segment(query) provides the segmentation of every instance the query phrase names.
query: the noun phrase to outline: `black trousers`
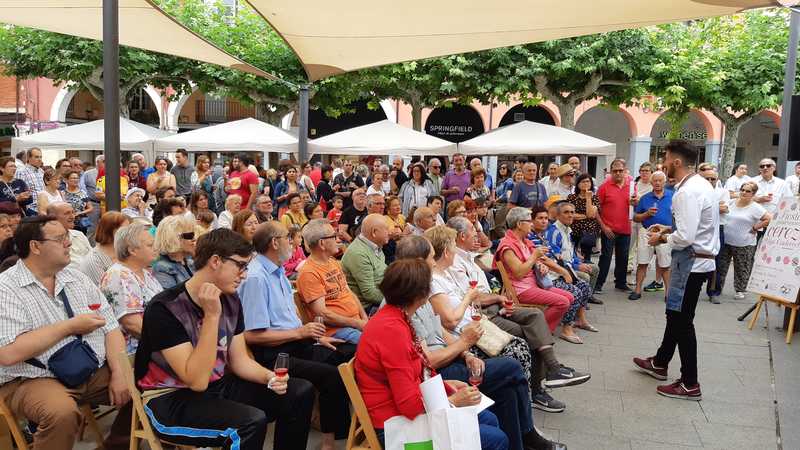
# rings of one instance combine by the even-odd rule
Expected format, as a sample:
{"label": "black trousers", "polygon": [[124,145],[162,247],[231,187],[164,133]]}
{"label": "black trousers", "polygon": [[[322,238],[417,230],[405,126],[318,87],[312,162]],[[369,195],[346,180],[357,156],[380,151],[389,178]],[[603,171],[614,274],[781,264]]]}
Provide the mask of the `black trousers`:
{"label": "black trousers", "polygon": [[606,281],[610,269],[612,254],[615,258],[614,279],[615,288],[627,288],[627,264],[629,252],[630,241],[631,235],[616,235],[612,238],[608,238],[605,234],[601,234],[601,253],[599,261],[599,273],[595,289],[601,289]]}
{"label": "black trousers", "polygon": [[697,384],[697,344],[695,330],[693,322],[700,293],[708,275],[707,273],[691,273],[688,278],[680,311],[666,310],[666,325],[661,345],[655,357],[654,364],[659,367],[667,367],[674,354],[677,345],[681,361],[681,379],[686,386]]}
{"label": "black trousers", "polygon": [[312,384],[302,379],[290,379],[287,392],[283,395],[278,395],[264,385],[249,382],[230,374],[210,384],[204,392],[196,392],[186,388],[177,390],[151,400],[145,405],[145,409],[155,430],[160,437],[172,443],[204,447],[239,448],[243,450],[263,450],[268,422],[276,421],[273,449],[278,450],[292,450],[306,448],[314,397]]}
{"label": "black trousers", "polygon": [[301,379],[309,381],[319,393],[320,421],[320,428],[323,433],[334,433],[336,439],[346,439],[349,430],[351,416],[349,406],[349,398],[336,366],[348,361],[354,356],[356,346],[351,344],[339,344],[336,351],[323,346],[314,345],[312,340],[300,340],[273,347],[259,346],[252,346],[255,360],[272,371],[278,353],[286,353],[290,355],[289,368],[290,379]]}

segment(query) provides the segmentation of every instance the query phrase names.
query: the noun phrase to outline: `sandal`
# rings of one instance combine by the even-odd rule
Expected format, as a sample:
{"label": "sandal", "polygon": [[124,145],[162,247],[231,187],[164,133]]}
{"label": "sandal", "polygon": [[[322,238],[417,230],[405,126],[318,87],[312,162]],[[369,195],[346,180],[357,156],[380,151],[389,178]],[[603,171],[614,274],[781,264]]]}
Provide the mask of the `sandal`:
{"label": "sandal", "polygon": [[579,336],[575,335],[568,335],[560,334],[559,338],[571,343],[576,344],[583,344],[582,340]]}
{"label": "sandal", "polygon": [[575,324],[574,327],[584,330],[592,332],[599,332],[599,329],[588,323],[583,325]]}

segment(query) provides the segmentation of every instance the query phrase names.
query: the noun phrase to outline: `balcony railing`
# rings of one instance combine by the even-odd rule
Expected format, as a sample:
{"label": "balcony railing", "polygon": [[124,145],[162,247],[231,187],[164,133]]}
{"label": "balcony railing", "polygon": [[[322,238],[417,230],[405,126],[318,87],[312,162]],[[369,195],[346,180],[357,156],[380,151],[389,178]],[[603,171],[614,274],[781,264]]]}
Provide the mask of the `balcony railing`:
{"label": "balcony railing", "polygon": [[260,118],[261,114],[257,114],[254,106],[243,105],[237,101],[229,100],[218,100],[200,99],[195,103],[196,123],[219,123],[247,118],[247,117]]}

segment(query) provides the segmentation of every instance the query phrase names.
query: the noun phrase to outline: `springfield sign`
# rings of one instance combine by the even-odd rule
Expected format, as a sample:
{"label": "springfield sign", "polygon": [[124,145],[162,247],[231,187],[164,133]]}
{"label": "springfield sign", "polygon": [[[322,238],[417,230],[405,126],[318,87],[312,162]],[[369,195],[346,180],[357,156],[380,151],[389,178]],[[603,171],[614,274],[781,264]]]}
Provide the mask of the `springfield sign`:
{"label": "springfield sign", "polygon": [[748,291],[794,303],[798,302],[798,292],[800,292],[800,202],[797,197],[785,197],[779,202],[778,209],[758,247],[755,258],[754,265],[748,284]]}

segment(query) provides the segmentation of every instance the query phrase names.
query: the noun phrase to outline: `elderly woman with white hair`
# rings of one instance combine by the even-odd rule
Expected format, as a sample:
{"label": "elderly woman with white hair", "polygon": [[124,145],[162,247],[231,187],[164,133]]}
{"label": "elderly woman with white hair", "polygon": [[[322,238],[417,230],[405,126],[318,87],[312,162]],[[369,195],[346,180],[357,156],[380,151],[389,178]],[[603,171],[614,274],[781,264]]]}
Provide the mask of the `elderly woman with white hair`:
{"label": "elderly woman with white hair", "polygon": [[144,200],[144,197],[146,193],[144,189],[138,188],[131,188],[126,194],[126,200],[127,206],[121,210],[121,212],[132,219],[139,218],[143,218],[148,220],[152,220],[153,211],[149,208]]}
{"label": "elderly woman with white hair", "polygon": [[154,275],[164,289],[168,289],[186,281],[194,274],[193,258],[196,245],[195,221],[183,215],[165,217],[158,225],[155,236],[155,249],[160,256],[153,264]]}
{"label": "elderly woman with white hair", "polygon": [[150,265],[155,259],[157,254],[154,248],[154,239],[149,230],[149,225],[142,223],[134,223],[120,228],[116,233],[114,239],[114,246],[117,262],[108,269],[101,279],[100,288],[112,306],[126,339],[127,351],[130,355],[136,351],[141,333],[144,309],[153,297],[164,289],[151,272]]}
{"label": "elderly woman with white hair", "polygon": [[225,228],[232,229],[233,219],[234,215],[241,210],[242,202],[242,197],[238,195],[234,194],[232,195],[228,195],[225,202],[225,210],[219,214],[217,222],[218,228]]}

